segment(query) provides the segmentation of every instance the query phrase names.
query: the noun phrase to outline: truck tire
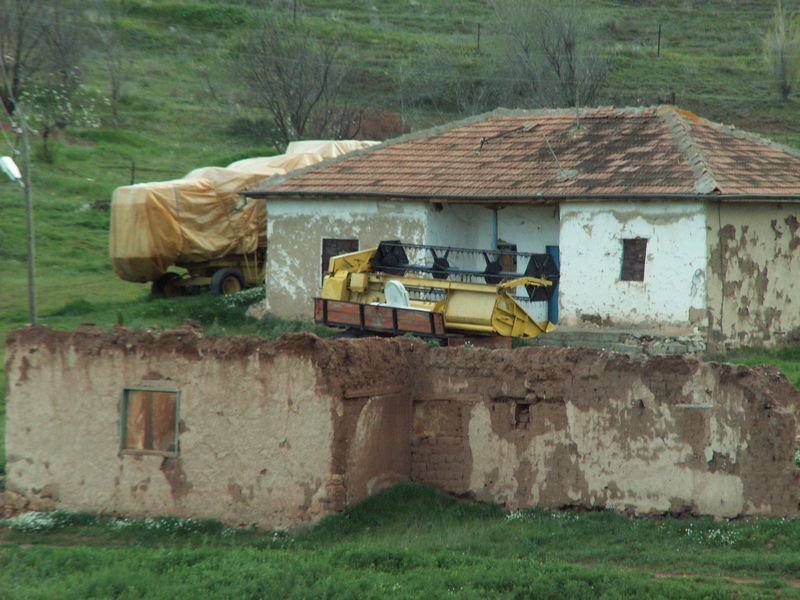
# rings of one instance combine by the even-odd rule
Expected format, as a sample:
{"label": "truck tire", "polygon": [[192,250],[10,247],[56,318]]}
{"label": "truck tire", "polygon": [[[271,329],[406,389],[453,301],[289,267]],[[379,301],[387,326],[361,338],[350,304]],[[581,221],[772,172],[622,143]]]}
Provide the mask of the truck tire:
{"label": "truck tire", "polygon": [[178,296],[183,293],[183,288],[177,282],[182,278],[178,273],[172,272],[167,272],[158,277],[155,281],[152,282],[151,291],[151,295],[154,297],[163,297],[170,298]]}
{"label": "truck tire", "polygon": [[245,286],[243,277],[240,271],[234,268],[224,268],[216,271],[212,277],[210,287],[212,293],[217,294],[231,294],[241,291]]}

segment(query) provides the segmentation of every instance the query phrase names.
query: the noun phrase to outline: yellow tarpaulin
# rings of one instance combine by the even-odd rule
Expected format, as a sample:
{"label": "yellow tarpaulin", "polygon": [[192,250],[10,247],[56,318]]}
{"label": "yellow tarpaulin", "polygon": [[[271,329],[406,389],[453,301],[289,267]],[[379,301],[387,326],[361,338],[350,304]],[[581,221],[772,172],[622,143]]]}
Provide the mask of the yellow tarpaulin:
{"label": "yellow tarpaulin", "polygon": [[291,143],[284,155],[253,158],[238,161],[226,167],[206,167],[193,170],[182,179],[169,181],[139,184],[117,188],[113,193],[111,207],[110,253],[114,272],[127,281],[144,282],[155,280],[171,266],[210,261],[227,255],[251,253],[266,245],[266,207],[264,202],[254,201],[244,203],[239,193],[269,177],[314,164],[375,143],[367,141],[305,141]]}

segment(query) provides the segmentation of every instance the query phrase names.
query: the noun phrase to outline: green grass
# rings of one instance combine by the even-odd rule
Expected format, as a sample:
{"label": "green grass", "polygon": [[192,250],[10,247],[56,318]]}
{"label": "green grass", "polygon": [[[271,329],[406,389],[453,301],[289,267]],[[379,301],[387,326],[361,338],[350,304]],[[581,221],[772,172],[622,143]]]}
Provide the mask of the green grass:
{"label": "green grass", "polygon": [[793,345],[774,350],[768,350],[761,348],[751,348],[735,351],[724,357],[712,357],[715,358],[724,358],[725,361],[750,366],[766,364],[777,366],[796,387],[800,388],[800,345]]}
{"label": "green grass", "polygon": [[171,519],[124,521],[61,513],[6,523],[0,528],[0,593],[7,598],[85,597],[170,598],[199,594],[211,597],[332,597],[587,598],[607,597],[726,598],[800,597],[794,578],[800,568],[800,521],[770,520],[730,522],[707,519],[633,519],[607,512],[578,513],[536,510],[505,514],[498,506],[459,501],[424,486],[402,484],[341,513],[324,519],[314,528],[289,533],[228,529],[215,522]]}

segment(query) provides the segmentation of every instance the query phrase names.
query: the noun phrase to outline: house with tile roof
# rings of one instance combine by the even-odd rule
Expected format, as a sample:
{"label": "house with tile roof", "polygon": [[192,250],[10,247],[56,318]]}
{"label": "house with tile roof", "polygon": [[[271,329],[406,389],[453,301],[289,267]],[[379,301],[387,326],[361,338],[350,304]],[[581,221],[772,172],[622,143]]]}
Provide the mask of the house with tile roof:
{"label": "house with tile roof", "polygon": [[662,328],[702,334],[711,349],[754,344],[772,345],[795,335],[800,325],[800,152],[734,128],[711,122],[672,106],[643,108],[605,108],[573,110],[497,111],[404,137],[280,178],[273,178],[246,192],[247,197],[268,200],[267,304],[274,315],[309,319],[327,255],[371,247],[384,239],[443,246],[487,248],[512,245],[520,252],[559,251],[561,272],[558,296],[559,325],[580,326],[589,323],[626,328]]}

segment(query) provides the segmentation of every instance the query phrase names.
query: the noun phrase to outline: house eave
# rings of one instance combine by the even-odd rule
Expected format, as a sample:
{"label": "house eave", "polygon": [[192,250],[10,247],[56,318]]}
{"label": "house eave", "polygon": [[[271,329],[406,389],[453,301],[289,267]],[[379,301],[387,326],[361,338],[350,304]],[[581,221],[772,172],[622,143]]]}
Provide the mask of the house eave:
{"label": "house eave", "polygon": [[617,194],[576,194],[572,195],[552,194],[498,196],[491,197],[483,196],[478,197],[457,195],[372,192],[327,192],[323,193],[311,191],[285,192],[258,191],[242,192],[243,197],[254,199],[306,200],[311,199],[325,200],[332,199],[378,199],[398,201],[404,200],[448,204],[508,205],[519,204],[553,204],[579,202],[651,201],[668,201],[677,200],[702,202],[751,203],[800,203],[800,196],[759,194],[750,195],[734,194],[698,194],[694,193],[650,194],[623,193]]}

